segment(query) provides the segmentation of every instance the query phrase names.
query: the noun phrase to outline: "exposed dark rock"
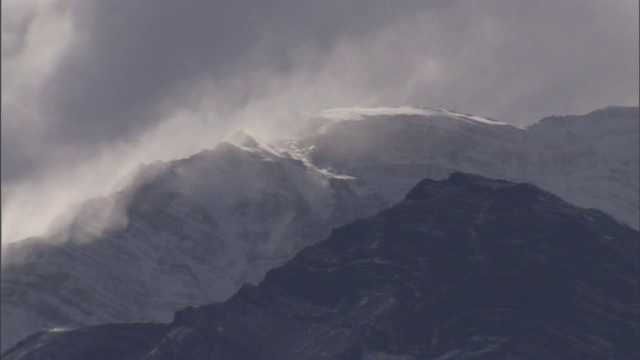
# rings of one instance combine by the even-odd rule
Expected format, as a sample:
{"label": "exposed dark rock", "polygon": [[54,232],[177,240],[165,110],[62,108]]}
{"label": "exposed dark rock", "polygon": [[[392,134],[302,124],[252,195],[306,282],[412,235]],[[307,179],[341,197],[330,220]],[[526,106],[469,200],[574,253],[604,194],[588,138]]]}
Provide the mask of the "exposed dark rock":
{"label": "exposed dark rock", "polygon": [[188,308],[177,313],[172,323],[165,325],[107,325],[57,333],[43,332],[26,339],[5,354],[4,359],[229,359],[441,359],[637,359],[639,355],[639,233],[601,212],[576,207],[534,186],[457,173],[442,181],[422,180],[400,203],[372,217],[335,230],[326,241],[302,250],[291,262],[270,272],[259,286],[246,286],[225,303]]}

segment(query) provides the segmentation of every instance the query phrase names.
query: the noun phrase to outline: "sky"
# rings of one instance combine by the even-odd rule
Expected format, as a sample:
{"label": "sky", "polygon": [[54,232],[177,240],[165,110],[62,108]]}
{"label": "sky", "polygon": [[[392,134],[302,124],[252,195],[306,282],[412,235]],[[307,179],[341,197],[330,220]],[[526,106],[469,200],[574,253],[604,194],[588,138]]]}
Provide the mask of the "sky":
{"label": "sky", "polygon": [[327,108],[411,105],[446,108],[523,126],[550,115],[583,114],[608,105],[638,105],[638,0],[253,0],[2,0],[2,105],[1,109],[2,243],[41,233],[73,204],[93,196],[104,195],[118,189],[124,178],[142,163],[181,158],[214,145],[241,127],[263,137],[285,136],[299,121]]}

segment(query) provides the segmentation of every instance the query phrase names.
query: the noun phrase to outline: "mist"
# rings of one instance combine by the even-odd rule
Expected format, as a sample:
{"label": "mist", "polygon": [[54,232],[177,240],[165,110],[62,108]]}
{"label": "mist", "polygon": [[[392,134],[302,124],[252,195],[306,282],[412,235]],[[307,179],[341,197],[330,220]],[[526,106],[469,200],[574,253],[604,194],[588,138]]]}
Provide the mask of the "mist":
{"label": "mist", "polygon": [[623,0],[512,1],[364,1],[182,1],[156,0],[143,1],[10,0],[2,2],[2,244],[46,233],[74,204],[119,190],[140,164],[183,158],[206,148],[211,148],[241,128],[263,139],[287,137],[306,119],[328,108],[408,105],[447,108],[524,127],[547,115],[582,114],[607,105],[638,105],[638,2]]}

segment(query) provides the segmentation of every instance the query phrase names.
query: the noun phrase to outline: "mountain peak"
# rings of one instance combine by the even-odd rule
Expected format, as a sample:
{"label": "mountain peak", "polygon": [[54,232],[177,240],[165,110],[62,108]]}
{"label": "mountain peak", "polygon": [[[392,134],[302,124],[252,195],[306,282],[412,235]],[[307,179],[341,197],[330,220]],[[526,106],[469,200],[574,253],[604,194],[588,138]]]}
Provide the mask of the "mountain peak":
{"label": "mountain peak", "polygon": [[[30,332],[50,327],[71,327],[108,322],[147,321],[168,321],[176,308],[226,299],[243,282],[255,283],[270,269],[288,259],[304,245],[326,238],[331,230],[354,219],[369,216],[403,199],[410,205],[432,200],[442,201],[431,216],[459,219],[474,198],[499,199],[498,205],[511,216],[521,216],[529,208],[548,210],[544,216],[554,216],[552,204],[557,204],[552,195],[524,182],[533,184],[579,206],[603,210],[638,228],[638,115],[584,115],[546,123],[525,131],[509,126],[495,126],[454,114],[444,115],[443,110],[408,108],[382,108],[374,109],[346,109],[333,114],[346,117],[347,122],[319,117],[311,132],[271,145],[241,130],[225,142],[185,159],[152,165],[121,198],[126,199],[128,220],[126,227],[77,246],[56,241],[56,246],[28,250],[30,259],[2,273],[2,346],[9,346]],[[451,194],[460,194],[460,211],[447,210]],[[8,251],[15,254],[28,243],[19,242]],[[484,178],[470,173],[519,182],[515,184]],[[102,294],[70,299],[67,294]],[[50,287],[52,276],[61,281]],[[582,217],[581,221],[589,225],[592,221]],[[591,218],[598,220],[598,214],[589,213]],[[49,316],[54,308],[57,316]]]}
{"label": "mountain peak", "polygon": [[259,142],[255,138],[245,131],[246,130],[241,129],[234,133],[231,137],[227,139],[227,142],[240,146],[244,147],[253,148],[260,148],[261,146]]}
{"label": "mountain peak", "polygon": [[441,192],[443,188],[449,188],[455,191],[459,192],[463,191],[483,196],[490,194],[502,199],[512,206],[519,206],[525,204],[530,204],[543,197],[547,202],[551,197],[556,201],[565,202],[556,196],[546,192],[532,184],[524,183],[516,183],[505,180],[494,179],[474,174],[459,172],[452,172],[448,178],[440,181],[428,179],[424,179],[409,192],[404,199],[407,201],[424,201],[430,197],[437,196]]}
{"label": "mountain peak", "polygon": [[376,117],[383,116],[387,117],[402,116],[444,117],[474,123],[481,123],[487,125],[510,125],[490,119],[441,108],[419,107],[400,106],[396,107],[362,108],[361,107],[345,108],[337,108],[325,110],[320,113],[321,117],[333,120],[341,121],[348,120],[360,120],[369,117]]}
{"label": "mountain peak", "polygon": [[603,108],[592,111],[588,115],[608,114],[625,115],[633,115],[638,116],[640,108],[637,106],[608,106]]}

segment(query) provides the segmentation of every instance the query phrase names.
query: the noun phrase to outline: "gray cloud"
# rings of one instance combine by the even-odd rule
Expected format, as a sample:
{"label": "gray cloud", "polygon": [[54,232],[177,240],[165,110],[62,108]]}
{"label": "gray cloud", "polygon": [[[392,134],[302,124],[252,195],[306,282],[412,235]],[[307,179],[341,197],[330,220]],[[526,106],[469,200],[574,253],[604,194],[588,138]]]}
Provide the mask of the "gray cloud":
{"label": "gray cloud", "polygon": [[[68,13],[74,28],[73,40],[56,68],[38,90],[38,106],[46,110],[43,138],[54,144],[76,145],[87,151],[114,140],[134,137],[163,118],[159,107],[166,102],[179,103],[194,81],[205,78],[214,84],[223,76],[232,76],[252,68],[267,68],[281,72],[292,71],[288,56],[291,50],[302,44],[327,50],[339,36],[358,36],[412,11],[438,7],[427,2],[400,0],[390,7],[386,1],[340,1],[304,2],[287,0],[261,1],[144,0],[135,2],[119,0],[78,2],[60,0],[46,10]],[[13,57],[28,36],[29,28],[37,20],[31,12],[10,23],[16,39],[12,48],[3,48],[3,57]],[[8,178],[39,161],[37,156],[20,156],[24,151],[9,151],[3,178]],[[2,13],[8,20],[18,11],[15,6]],[[5,145],[15,150],[12,138],[8,137]]]}
{"label": "gray cloud", "polygon": [[325,107],[407,105],[445,107],[523,125],[552,114],[584,113],[606,105],[638,105],[638,1],[540,0],[437,1],[411,0],[270,0],[209,1],[203,0],[91,0],[18,0],[2,2],[2,91],[2,172],[4,208],[30,197],[14,194],[65,194],[66,199],[78,199],[96,193],[78,190],[126,171],[141,161],[182,156],[214,143],[235,126],[247,125],[272,133],[276,120],[311,113]]}
{"label": "gray cloud", "polygon": [[[354,35],[374,28],[387,17],[394,18],[384,12],[389,9],[388,2],[348,2],[335,0],[318,2],[303,2],[286,0],[268,1],[254,0],[250,1],[154,0],[139,1],[111,0],[84,3],[80,12],[82,27],[88,32],[78,46],[70,51],[61,67],[45,88],[45,96],[54,111],[53,116],[59,122],[51,130],[51,136],[58,141],[92,143],[103,141],[139,131],[159,118],[157,106],[163,102],[181,98],[181,92],[188,92],[190,84],[203,77],[214,83],[224,74],[229,75],[254,67],[264,67],[283,72],[292,71],[287,54],[288,50],[298,45],[308,43],[326,49],[340,35]],[[405,12],[418,7],[416,2],[399,1],[393,6]]]}

